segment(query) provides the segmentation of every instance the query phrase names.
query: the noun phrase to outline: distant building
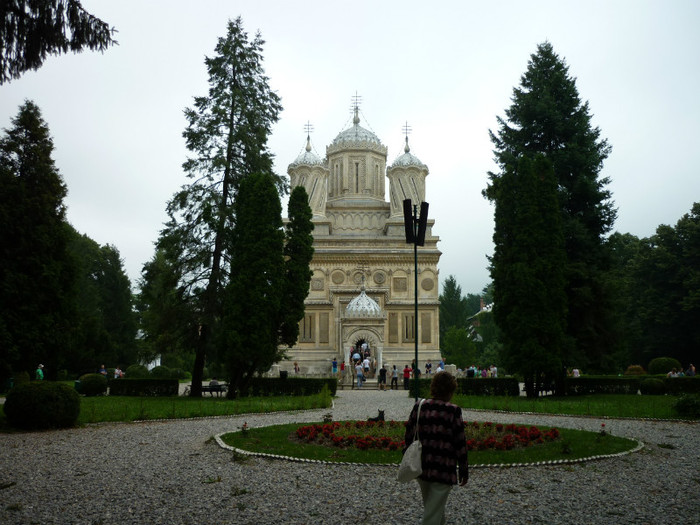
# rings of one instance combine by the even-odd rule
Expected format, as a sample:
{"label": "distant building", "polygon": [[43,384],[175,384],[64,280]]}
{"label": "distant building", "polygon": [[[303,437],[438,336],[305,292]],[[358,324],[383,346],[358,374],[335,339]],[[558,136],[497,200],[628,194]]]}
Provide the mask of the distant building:
{"label": "distant building", "polygon": [[[352,349],[368,345],[377,364],[397,365],[399,369],[413,360],[416,336],[419,344],[419,361],[440,359],[439,338],[438,262],[441,254],[437,247],[439,238],[431,233],[434,221],[429,219],[424,247],[418,247],[418,334],[414,334],[414,246],[405,242],[403,200],[409,197],[416,206],[425,200],[425,183],[429,168],[410,152],[407,136],[404,152],[387,168],[387,150],[374,133],[360,126],[359,110],[355,107],[353,125],[339,134],[326,149],[326,156],[323,160],[313,152],[308,136],[305,151],[287,168],[292,187],[305,186],[313,213],[315,253],[310,266],[313,273],[298,342],[288,353],[290,360],[279,365],[291,369],[291,362],[298,362],[303,373],[324,373],[329,371],[332,358],[348,363]],[[385,178],[389,179],[389,202],[385,201]]]}

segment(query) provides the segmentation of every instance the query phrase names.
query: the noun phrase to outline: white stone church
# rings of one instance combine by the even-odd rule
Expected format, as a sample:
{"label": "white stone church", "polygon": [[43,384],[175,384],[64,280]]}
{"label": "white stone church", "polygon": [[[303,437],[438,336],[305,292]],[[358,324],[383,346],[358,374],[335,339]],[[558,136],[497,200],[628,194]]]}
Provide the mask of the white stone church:
{"label": "white stone church", "polygon": [[[292,187],[305,186],[313,214],[315,252],[310,266],[313,273],[297,344],[286,352],[290,360],[280,363],[280,369],[292,371],[294,362],[298,363],[302,374],[330,374],[333,357],[348,364],[353,350],[366,343],[378,368],[383,362],[390,371],[394,364],[400,371],[413,361],[417,336],[420,367],[429,359],[439,362],[439,287],[437,266],[441,253],[437,247],[439,239],[432,231],[434,220],[428,221],[424,246],[418,248],[418,334],[414,331],[414,246],[405,242],[403,200],[409,198],[417,205],[424,201],[428,167],[410,152],[407,136],[404,151],[387,168],[387,149],[375,134],[360,125],[359,110],[355,107],[352,127],[339,133],[326,149],[326,157],[322,159],[312,151],[309,136],[305,151],[287,167]],[[389,182],[389,203],[385,199],[386,178]]]}

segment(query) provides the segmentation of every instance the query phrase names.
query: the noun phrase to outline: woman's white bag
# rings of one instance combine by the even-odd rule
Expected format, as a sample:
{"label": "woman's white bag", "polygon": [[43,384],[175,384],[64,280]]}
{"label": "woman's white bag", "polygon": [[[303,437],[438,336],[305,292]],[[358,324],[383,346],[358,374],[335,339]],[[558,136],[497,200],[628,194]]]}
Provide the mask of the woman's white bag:
{"label": "woman's white bag", "polygon": [[416,424],[414,438],[410,446],[406,449],[399,467],[397,478],[399,482],[408,482],[420,476],[422,472],[422,445],[419,438],[418,429],[421,405],[426,400],[422,399],[418,407],[416,420]]}

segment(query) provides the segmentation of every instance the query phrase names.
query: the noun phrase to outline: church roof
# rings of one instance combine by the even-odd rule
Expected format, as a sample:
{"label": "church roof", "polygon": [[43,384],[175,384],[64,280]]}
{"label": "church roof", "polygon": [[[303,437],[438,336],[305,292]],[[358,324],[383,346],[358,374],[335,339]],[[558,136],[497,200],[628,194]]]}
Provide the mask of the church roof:
{"label": "church roof", "polygon": [[358,125],[360,121],[358,113],[358,109],[356,106],[353,121],[353,126],[339,133],[333,141],[332,145],[344,145],[361,144],[369,142],[374,144],[381,145],[379,138],[372,132]]}
{"label": "church roof", "polygon": [[391,167],[405,167],[414,166],[422,168],[427,168],[425,164],[420,161],[417,157],[410,153],[410,148],[408,144],[408,136],[406,136],[406,142],[403,154],[396,158],[394,162]]}
{"label": "church roof", "polygon": [[322,159],[312,151],[310,142],[310,138],[311,137],[307,136],[307,143],[304,152],[299,155],[290,165],[290,167],[294,167],[302,165],[310,165],[308,166],[322,165],[323,163]]}
{"label": "church roof", "polygon": [[346,308],[345,313],[346,317],[381,317],[382,313],[381,309],[377,302],[368,296],[367,296],[363,286],[363,288],[358,296],[352,299]]}

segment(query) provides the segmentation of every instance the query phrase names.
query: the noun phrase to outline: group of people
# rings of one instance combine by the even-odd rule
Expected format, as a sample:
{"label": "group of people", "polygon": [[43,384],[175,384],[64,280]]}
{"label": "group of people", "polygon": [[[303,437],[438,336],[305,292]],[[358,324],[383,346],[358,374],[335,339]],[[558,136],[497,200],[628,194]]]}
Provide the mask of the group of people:
{"label": "group of people", "polygon": [[493,364],[488,367],[481,368],[475,365],[472,365],[465,370],[457,369],[457,376],[465,376],[469,378],[498,378],[498,368]]}
{"label": "group of people", "polygon": [[689,366],[684,372],[682,368],[680,369],[673,368],[672,370],[667,373],[667,377],[671,378],[678,377],[694,377],[696,373],[695,367],[691,362]]}

